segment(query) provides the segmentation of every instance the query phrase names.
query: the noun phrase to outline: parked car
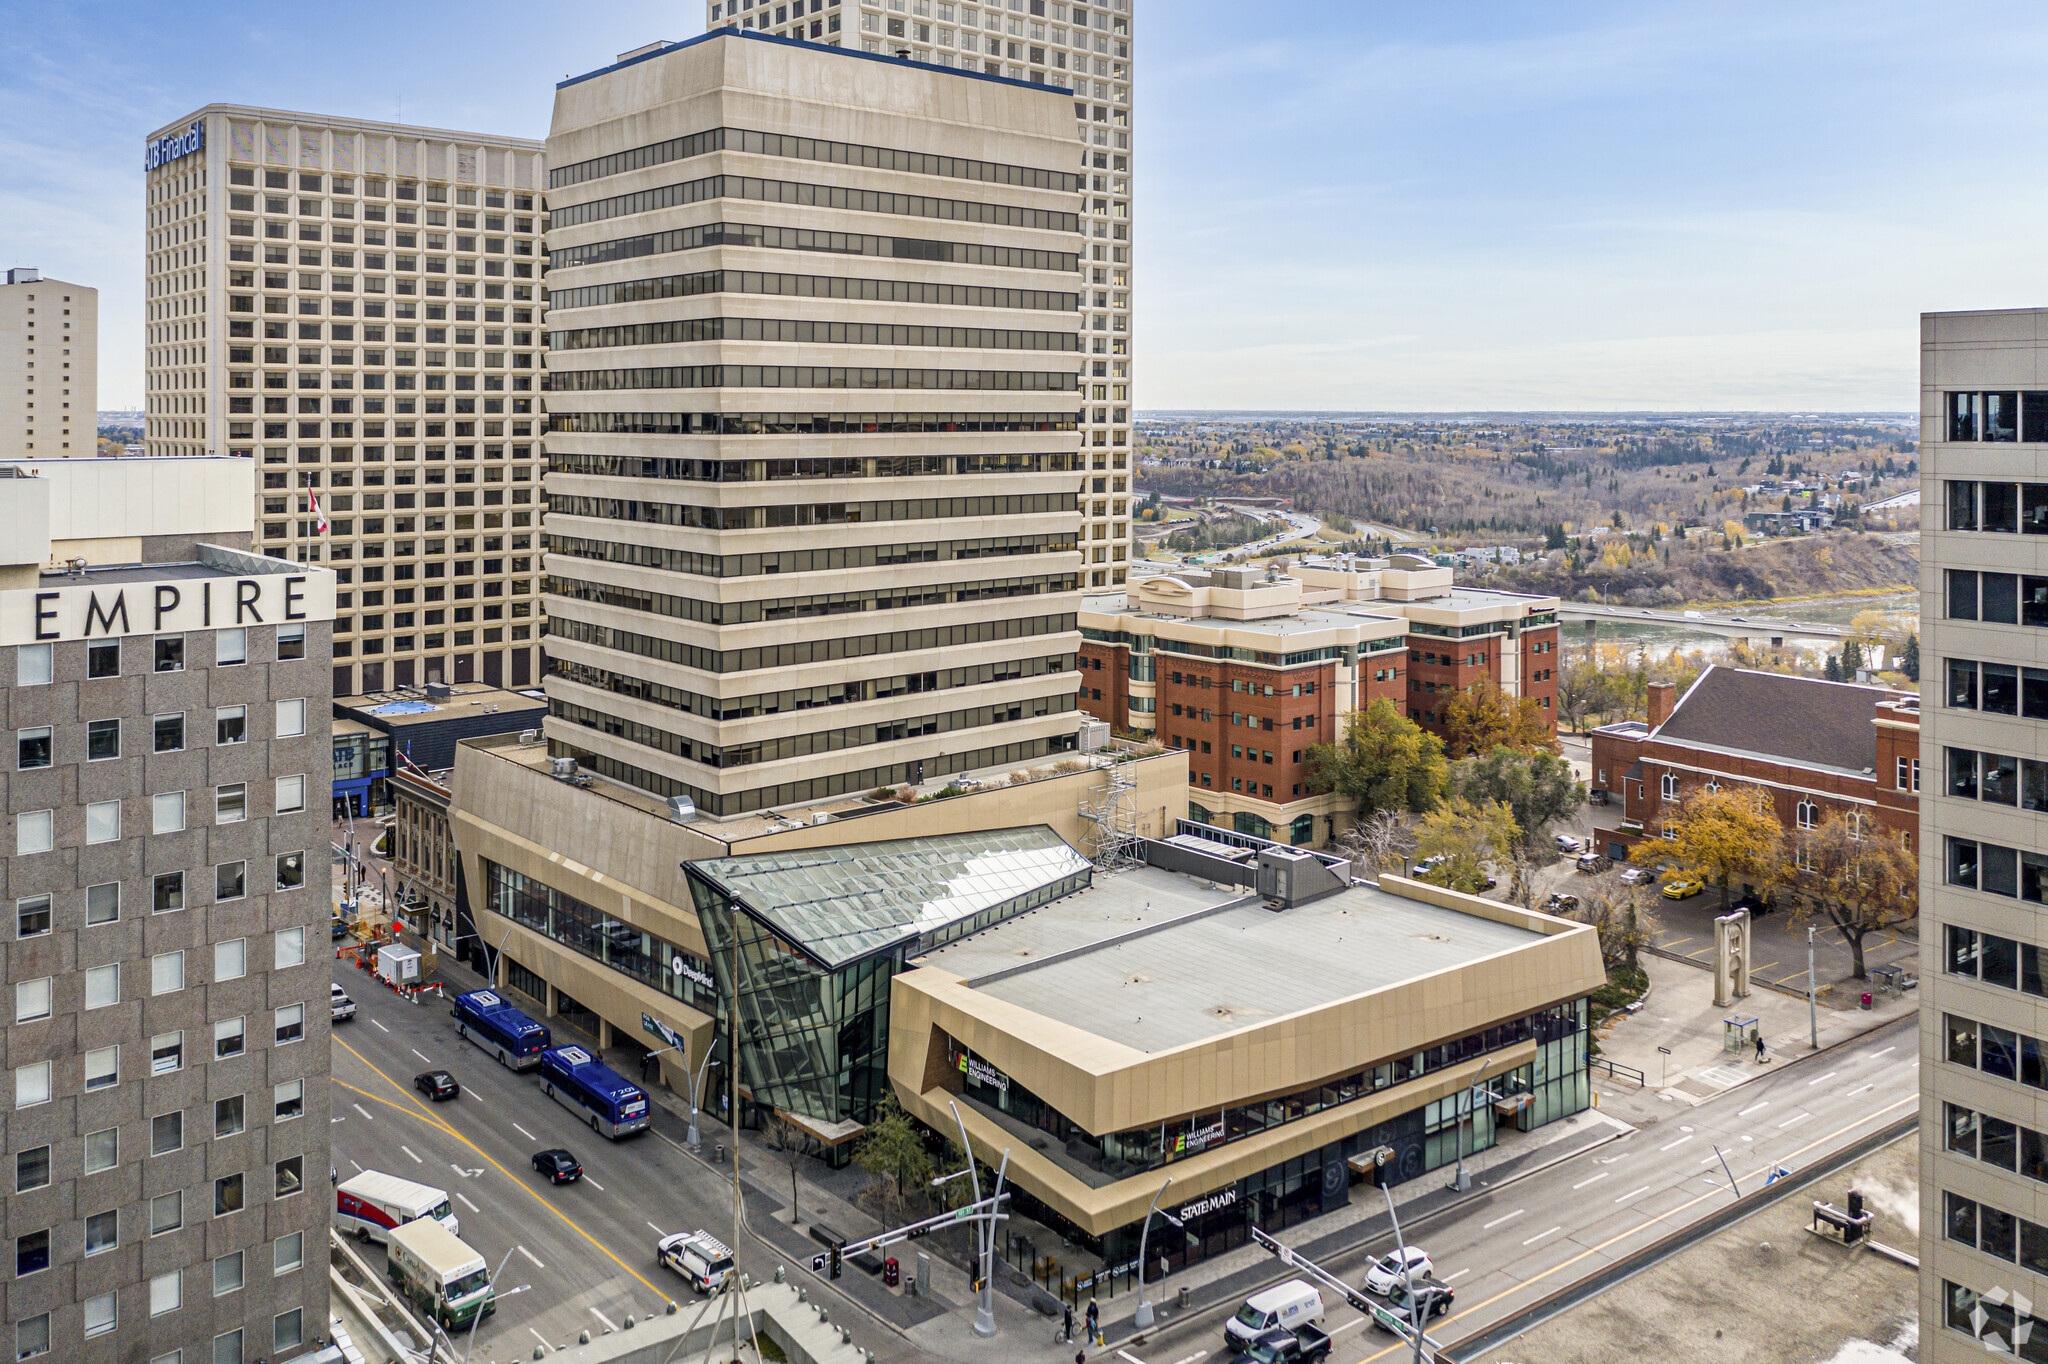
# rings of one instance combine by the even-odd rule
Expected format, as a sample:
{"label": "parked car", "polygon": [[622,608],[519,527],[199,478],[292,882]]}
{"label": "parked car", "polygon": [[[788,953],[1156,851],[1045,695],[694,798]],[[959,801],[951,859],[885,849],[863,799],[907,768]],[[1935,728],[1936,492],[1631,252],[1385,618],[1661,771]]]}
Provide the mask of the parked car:
{"label": "parked car", "polygon": [[535,1171],[546,1175],[554,1185],[580,1180],[583,1174],[582,1167],[571,1152],[563,1148],[552,1148],[536,1153],[532,1158],[532,1165]]}
{"label": "parked car", "polygon": [[1367,1272],[1364,1285],[1367,1292],[1380,1296],[1388,1296],[1405,1282],[1420,1283],[1433,1275],[1433,1263],[1427,1252],[1418,1246],[1409,1246],[1405,1248],[1406,1262],[1400,1249],[1371,1264]]}
{"label": "parked car", "polygon": [[1294,1329],[1277,1329],[1263,1333],[1232,1358],[1232,1364],[1317,1364],[1329,1355],[1332,1341],[1329,1335],[1310,1322]]}
{"label": "parked car", "polygon": [[351,931],[347,922],[341,915],[331,915],[330,924],[330,941],[337,941],[348,936]]}
{"label": "parked car", "polygon": [[1582,851],[1585,845],[1581,840],[1565,834],[1557,834],[1555,838],[1555,844],[1560,852],[1568,854],[1576,854]]}
{"label": "parked car", "polygon": [[457,1097],[460,1092],[459,1085],[446,1070],[437,1069],[421,1073],[415,1076],[413,1081],[415,1088],[435,1102]]}
{"label": "parked car", "polygon": [[1575,863],[1575,867],[1578,872],[1584,874],[1597,874],[1605,870],[1608,864],[1606,859],[1596,853],[1588,852],[1578,857]]}
{"label": "parked car", "polygon": [[1424,877],[1438,869],[1447,863],[1449,859],[1441,854],[1420,860],[1414,864],[1413,873],[1416,877]]}
{"label": "parked car", "polygon": [[1552,893],[1544,904],[1544,912],[1556,915],[1567,915],[1576,911],[1580,904],[1579,898],[1574,895]]}
{"label": "parked car", "polygon": [[1664,898],[1675,900],[1681,900],[1693,897],[1702,893],[1705,887],[1700,881],[1693,879],[1678,879],[1666,883],[1662,888],[1661,893]]}
{"label": "parked car", "polygon": [[1623,870],[1620,874],[1620,878],[1623,883],[1631,885],[1639,885],[1648,884],[1654,880],[1654,873],[1645,868],[1637,867],[1630,867]]}

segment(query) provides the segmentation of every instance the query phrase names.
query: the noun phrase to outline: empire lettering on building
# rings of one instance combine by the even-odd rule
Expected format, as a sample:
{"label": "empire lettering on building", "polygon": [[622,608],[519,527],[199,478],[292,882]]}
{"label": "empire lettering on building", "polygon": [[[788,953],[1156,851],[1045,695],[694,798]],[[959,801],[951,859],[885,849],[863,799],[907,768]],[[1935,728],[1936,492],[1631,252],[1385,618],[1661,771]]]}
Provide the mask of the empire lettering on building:
{"label": "empire lettering on building", "polygon": [[121,585],[93,584],[0,593],[0,643],[15,644],[182,632],[191,630],[294,622],[321,618],[332,609],[332,576],[268,575],[232,578],[131,583]]}

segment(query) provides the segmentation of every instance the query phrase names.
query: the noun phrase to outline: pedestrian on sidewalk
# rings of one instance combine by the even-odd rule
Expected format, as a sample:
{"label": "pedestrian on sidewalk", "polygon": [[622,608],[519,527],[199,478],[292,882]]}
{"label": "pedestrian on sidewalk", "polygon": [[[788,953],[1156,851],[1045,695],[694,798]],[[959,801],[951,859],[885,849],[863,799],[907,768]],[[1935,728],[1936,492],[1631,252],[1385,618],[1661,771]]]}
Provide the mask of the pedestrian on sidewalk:
{"label": "pedestrian on sidewalk", "polygon": [[1071,1304],[1065,1304],[1063,1308],[1062,1340],[1071,1342],[1073,1336],[1073,1310]]}
{"label": "pedestrian on sidewalk", "polygon": [[1100,1344],[1099,1319],[1099,1308],[1095,1299],[1091,1297],[1086,1309],[1086,1315],[1087,1335],[1089,1340]]}
{"label": "pedestrian on sidewalk", "polygon": [[1765,1042],[1759,1029],[1755,1035],[1755,1044],[1756,1062],[1762,1065],[1765,1061]]}

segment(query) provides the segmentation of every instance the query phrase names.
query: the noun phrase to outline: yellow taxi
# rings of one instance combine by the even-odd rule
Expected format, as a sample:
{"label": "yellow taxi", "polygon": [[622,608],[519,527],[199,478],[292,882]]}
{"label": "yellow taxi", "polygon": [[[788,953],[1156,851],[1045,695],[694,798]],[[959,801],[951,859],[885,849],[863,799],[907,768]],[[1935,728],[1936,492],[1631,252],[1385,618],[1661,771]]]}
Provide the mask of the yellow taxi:
{"label": "yellow taxi", "polygon": [[1701,894],[1705,887],[1701,881],[1694,879],[1677,879],[1666,883],[1661,890],[1662,897],[1674,900],[1681,900]]}

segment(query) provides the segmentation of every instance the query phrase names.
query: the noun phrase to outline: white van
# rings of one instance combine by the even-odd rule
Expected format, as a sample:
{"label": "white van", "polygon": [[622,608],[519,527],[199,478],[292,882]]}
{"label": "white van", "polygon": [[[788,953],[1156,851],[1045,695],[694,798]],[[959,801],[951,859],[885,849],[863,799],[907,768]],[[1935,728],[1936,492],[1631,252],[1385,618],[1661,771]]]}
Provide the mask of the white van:
{"label": "white van", "polygon": [[446,1191],[375,1171],[365,1171],[336,1186],[335,1227],[362,1240],[387,1241],[390,1230],[424,1217],[440,1223],[449,1233],[459,1235],[459,1224]]}
{"label": "white van", "polygon": [[1225,1343],[1233,1353],[1244,1351],[1264,1332],[1280,1328],[1293,1329],[1324,1320],[1324,1304],[1320,1292],[1305,1280],[1295,1279],[1253,1295],[1225,1325]]}

